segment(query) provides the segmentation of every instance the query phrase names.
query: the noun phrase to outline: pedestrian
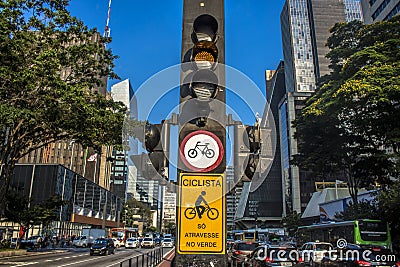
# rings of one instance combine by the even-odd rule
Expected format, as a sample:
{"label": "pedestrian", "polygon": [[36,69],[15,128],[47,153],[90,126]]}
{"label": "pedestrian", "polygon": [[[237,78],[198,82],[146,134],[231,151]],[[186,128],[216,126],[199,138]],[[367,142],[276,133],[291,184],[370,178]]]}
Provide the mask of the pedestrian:
{"label": "pedestrian", "polygon": [[41,248],[42,243],[42,239],[39,235],[36,241],[37,245],[36,243],[36,249]]}
{"label": "pedestrian", "polygon": [[61,246],[63,249],[65,242],[65,238],[63,235],[61,238],[60,244],[61,242]]}

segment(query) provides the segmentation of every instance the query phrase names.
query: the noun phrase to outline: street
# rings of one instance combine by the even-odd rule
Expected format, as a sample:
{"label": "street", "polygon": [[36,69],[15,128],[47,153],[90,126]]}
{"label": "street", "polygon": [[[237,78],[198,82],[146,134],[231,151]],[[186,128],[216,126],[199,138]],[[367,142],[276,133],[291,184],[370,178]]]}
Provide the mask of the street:
{"label": "street", "polygon": [[[0,259],[0,266],[8,266],[12,267],[23,266],[59,267],[74,266],[72,267],[79,266],[83,267],[86,266],[96,266],[103,267],[120,266],[120,262],[121,262],[138,255],[150,253],[154,249],[128,249],[122,248],[116,249],[115,254],[104,256],[89,256],[89,248],[71,248],[64,252],[48,254],[35,254],[24,256],[12,257]],[[150,266],[150,262],[155,262],[155,258],[153,261],[145,255],[144,257],[139,257],[139,266],[142,266],[142,261],[144,259],[143,266]],[[163,255],[165,255],[173,248],[164,248]],[[132,260],[133,266],[136,266],[136,260]],[[122,266],[129,266],[127,261]],[[149,264],[147,265],[147,259]]]}

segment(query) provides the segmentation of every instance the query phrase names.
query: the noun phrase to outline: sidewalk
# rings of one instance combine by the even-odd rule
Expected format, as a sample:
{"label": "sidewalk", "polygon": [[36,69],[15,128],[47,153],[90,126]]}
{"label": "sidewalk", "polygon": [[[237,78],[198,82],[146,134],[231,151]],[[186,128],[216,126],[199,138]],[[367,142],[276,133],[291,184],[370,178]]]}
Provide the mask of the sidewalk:
{"label": "sidewalk", "polygon": [[174,249],[169,252],[169,253],[164,256],[163,257],[164,260],[156,267],[170,267],[173,260],[175,256],[175,249]]}
{"label": "sidewalk", "polygon": [[51,254],[58,253],[62,253],[68,251],[64,248],[65,249],[55,248],[42,248],[37,250],[31,251],[27,251],[26,249],[22,249],[5,251],[1,251],[0,254],[0,258],[11,257],[18,256],[22,256],[31,255],[29,256],[36,255]]}

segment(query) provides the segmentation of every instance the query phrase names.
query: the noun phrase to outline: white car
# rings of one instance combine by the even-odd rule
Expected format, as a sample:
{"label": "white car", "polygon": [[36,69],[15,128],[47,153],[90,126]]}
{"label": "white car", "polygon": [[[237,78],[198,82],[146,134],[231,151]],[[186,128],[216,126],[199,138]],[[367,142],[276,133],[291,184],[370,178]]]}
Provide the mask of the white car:
{"label": "white car", "polygon": [[174,245],[174,243],[171,238],[164,238],[164,240],[162,242],[162,247],[173,247]]}
{"label": "white car", "polygon": [[84,248],[88,246],[88,240],[86,236],[80,236],[76,237],[73,241],[72,245],[76,247],[82,247]]}
{"label": "white car", "polygon": [[155,243],[153,239],[154,238],[146,237],[145,237],[142,242],[141,245],[141,247],[145,248],[146,247],[153,248],[155,247]]}
{"label": "white car", "polygon": [[119,240],[116,238],[112,238],[114,243],[114,246],[117,248],[121,247],[125,245],[123,241]]}
{"label": "white car", "polygon": [[125,247],[126,248],[138,248],[139,246],[139,242],[137,238],[129,238],[126,240]]}

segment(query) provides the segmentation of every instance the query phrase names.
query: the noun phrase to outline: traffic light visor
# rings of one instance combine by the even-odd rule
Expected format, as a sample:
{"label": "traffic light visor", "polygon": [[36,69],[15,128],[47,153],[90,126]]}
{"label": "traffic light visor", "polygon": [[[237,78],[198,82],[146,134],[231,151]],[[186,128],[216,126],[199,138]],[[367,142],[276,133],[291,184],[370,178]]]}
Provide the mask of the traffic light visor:
{"label": "traffic light visor", "polygon": [[215,98],[218,90],[218,79],[215,73],[211,71],[206,69],[203,69],[196,72],[195,73],[192,78],[190,85],[191,91],[192,89],[193,96],[200,100],[208,100],[212,98]]}
{"label": "traffic light visor", "polygon": [[212,16],[207,14],[203,14],[203,15],[198,16],[195,20],[193,24],[193,33],[192,38],[194,43],[196,43],[202,41],[215,41],[216,36],[218,29],[218,23],[216,19]]}

